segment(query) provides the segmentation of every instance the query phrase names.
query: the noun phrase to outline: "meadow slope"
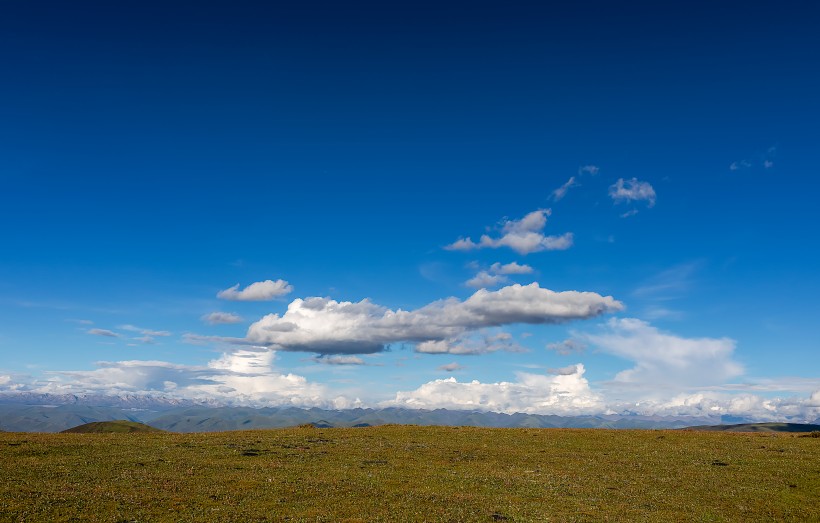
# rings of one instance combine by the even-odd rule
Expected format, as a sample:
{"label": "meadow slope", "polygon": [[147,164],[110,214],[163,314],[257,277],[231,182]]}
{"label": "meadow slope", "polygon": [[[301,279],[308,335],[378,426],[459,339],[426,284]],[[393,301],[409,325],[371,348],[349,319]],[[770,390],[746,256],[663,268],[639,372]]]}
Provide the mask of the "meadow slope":
{"label": "meadow slope", "polygon": [[789,434],[563,429],[496,429],[400,426],[349,429],[304,428],[216,433],[46,434],[0,433],[0,521],[495,521],[820,521],[820,438]]}

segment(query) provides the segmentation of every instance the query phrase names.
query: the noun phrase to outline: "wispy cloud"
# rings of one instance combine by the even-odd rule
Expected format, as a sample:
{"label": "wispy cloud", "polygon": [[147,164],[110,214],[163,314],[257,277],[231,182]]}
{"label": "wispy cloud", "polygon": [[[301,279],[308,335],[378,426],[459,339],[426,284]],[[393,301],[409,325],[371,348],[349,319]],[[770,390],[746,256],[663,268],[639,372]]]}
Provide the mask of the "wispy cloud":
{"label": "wispy cloud", "polygon": [[361,357],[350,355],[324,355],[312,359],[314,362],[322,364],[342,366],[351,365],[359,366],[360,365],[365,365],[365,361]]}
{"label": "wispy cloud", "polygon": [[465,367],[455,362],[452,362],[447,364],[441,365],[436,369],[440,371],[453,372],[465,369]]}
{"label": "wispy cloud", "polygon": [[579,168],[578,173],[580,175],[588,174],[593,175],[597,175],[600,170],[598,166],[592,165],[586,165]]}
{"label": "wispy cloud", "polygon": [[609,312],[620,311],[624,305],[609,296],[605,297],[592,292],[563,291],[555,292],[533,283],[525,286],[514,284],[495,291],[479,290],[463,302],[453,297],[438,301],[412,311],[392,310],[365,300],[358,302],[340,302],[327,298],[297,299],[290,303],[285,315],[269,314],[249,327],[246,342],[292,351],[314,352],[319,354],[346,353],[371,353],[383,351],[386,344],[403,343],[447,342],[481,329],[519,323],[530,324],[554,324],[590,318]]}
{"label": "wispy cloud", "polygon": [[[653,207],[656,202],[656,194],[654,188],[647,182],[637,180],[637,178],[626,180],[619,178],[614,184],[609,187],[609,195],[615,203],[628,203],[642,201],[647,202],[647,207]],[[633,214],[625,213],[624,217]]]}
{"label": "wispy cloud", "polygon": [[242,317],[234,313],[222,312],[212,312],[201,317],[202,321],[212,325],[223,324],[231,324],[240,323],[244,321]]}
{"label": "wispy cloud", "polygon": [[117,338],[121,337],[120,334],[110,330],[97,328],[93,328],[86,331],[89,334],[99,336]]}
{"label": "wispy cloud", "polygon": [[236,301],[268,301],[289,294],[294,289],[287,281],[280,279],[275,281],[267,280],[253,283],[239,291],[240,283],[217,293],[217,297],[222,299]]}
{"label": "wispy cloud", "polygon": [[539,209],[528,214],[519,220],[503,219],[499,227],[501,235],[494,238],[487,234],[481,236],[479,241],[475,242],[469,237],[460,239],[444,248],[448,250],[472,250],[488,248],[496,249],[503,247],[509,248],[520,254],[524,255],[536,252],[554,250],[565,250],[571,247],[573,243],[573,236],[571,232],[556,236],[546,236],[542,232],[547,222],[547,218],[552,212],[548,209]]}
{"label": "wispy cloud", "polygon": [[579,185],[576,181],[576,177],[572,176],[564,184],[557,188],[552,192],[550,197],[555,201],[559,201],[565,197],[570,188]]}
{"label": "wispy cloud", "polygon": [[743,366],[732,358],[737,342],[728,338],[687,338],[664,332],[641,320],[630,318],[610,319],[605,325],[604,332],[596,334],[576,334],[576,337],[599,348],[603,352],[624,358],[635,363],[633,368],[618,373],[612,384],[638,387],[642,396],[646,397],[646,390],[660,391],[674,390],[685,391],[694,388],[724,383],[728,380],[739,376],[743,373]]}
{"label": "wispy cloud", "polygon": [[565,339],[567,340],[547,344],[546,348],[551,351],[553,351],[561,355],[566,355],[579,354],[585,351],[587,347],[586,344],[574,339]]}
{"label": "wispy cloud", "polygon": [[761,152],[755,155],[753,159],[745,159],[734,161],[729,164],[729,170],[735,172],[743,171],[760,168],[766,169],[770,169],[775,166],[774,159],[777,153],[777,146],[773,146],[768,148],[765,152]]}
{"label": "wispy cloud", "polygon": [[143,328],[134,326],[134,325],[127,324],[125,325],[120,325],[118,328],[122,330],[133,332],[138,332],[144,336],[159,337],[165,337],[173,335],[171,332],[163,330],[156,330]]}

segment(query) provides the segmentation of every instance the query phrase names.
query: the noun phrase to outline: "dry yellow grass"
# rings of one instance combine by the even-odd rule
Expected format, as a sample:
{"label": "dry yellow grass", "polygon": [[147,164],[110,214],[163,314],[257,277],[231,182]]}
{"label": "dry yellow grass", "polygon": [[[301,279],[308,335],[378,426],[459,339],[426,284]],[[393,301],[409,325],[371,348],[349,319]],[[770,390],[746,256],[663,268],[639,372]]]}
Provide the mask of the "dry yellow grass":
{"label": "dry yellow grass", "polygon": [[820,439],[775,434],[547,429],[500,429],[388,426],[356,429],[294,429],[196,434],[148,433],[120,434],[0,434],[0,521],[14,521],[489,521],[820,521]]}

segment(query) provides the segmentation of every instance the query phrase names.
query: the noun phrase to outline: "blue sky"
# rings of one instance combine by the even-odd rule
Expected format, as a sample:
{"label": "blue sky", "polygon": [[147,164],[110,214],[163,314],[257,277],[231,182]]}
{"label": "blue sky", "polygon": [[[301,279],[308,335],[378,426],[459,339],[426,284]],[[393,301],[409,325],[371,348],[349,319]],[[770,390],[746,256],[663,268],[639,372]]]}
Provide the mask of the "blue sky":
{"label": "blue sky", "polygon": [[258,5],[250,2],[198,3],[10,2],[0,18],[0,238],[0,391],[175,395],[234,404],[393,405],[558,413],[724,414],[769,419],[815,420],[820,414],[820,358],[818,354],[817,177],[820,65],[817,7],[810,3],[630,3],[587,2],[553,6],[510,3]]}

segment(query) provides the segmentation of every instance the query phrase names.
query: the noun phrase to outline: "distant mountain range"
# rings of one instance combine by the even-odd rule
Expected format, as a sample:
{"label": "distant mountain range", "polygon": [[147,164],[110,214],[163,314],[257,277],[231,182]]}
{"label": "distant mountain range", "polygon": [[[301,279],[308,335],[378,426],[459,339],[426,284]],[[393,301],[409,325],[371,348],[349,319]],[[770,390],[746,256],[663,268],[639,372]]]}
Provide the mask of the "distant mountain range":
{"label": "distant mountain range", "polygon": [[0,430],[18,432],[58,432],[88,423],[121,420],[147,424],[158,429],[177,432],[201,432],[277,428],[308,424],[320,427],[357,427],[388,424],[543,428],[671,429],[710,426],[721,423],[748,423],[754,421],[727,417],[722,418],[664,417],[629,415],[571,416],[525,414],[507,414],[481,411],[429,410],[396,408],[331,410],[312,408],[307,409],[292,407],[227,407],[209,403],[158,397],[126,396],[8,394],[0,396]]}

